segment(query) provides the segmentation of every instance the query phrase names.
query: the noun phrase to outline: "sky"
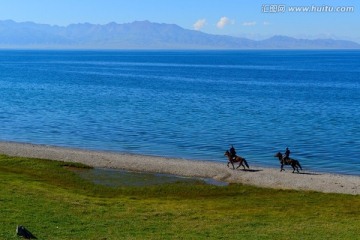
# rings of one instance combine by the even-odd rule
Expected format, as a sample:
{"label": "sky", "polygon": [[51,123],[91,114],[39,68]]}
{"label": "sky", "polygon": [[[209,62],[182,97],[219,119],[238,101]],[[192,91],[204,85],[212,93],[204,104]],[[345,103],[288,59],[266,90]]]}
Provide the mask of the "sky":
{"label": "sky", "polygon": [[17,22],[31,22],[62,26],[66,26],[73,23],[81,23],[106,24],[110,22],[123,23],[146,20],[158,23],[176,24],[183,28],[201,31],[206,33],[246,37],[253,39],[262,39],[276,35],[285,35],[300,38],[310,38],[329,37],[356,41],[360,43],[360,0],[354,0],[219,0],[0,0],[0,20],[13,20]]}

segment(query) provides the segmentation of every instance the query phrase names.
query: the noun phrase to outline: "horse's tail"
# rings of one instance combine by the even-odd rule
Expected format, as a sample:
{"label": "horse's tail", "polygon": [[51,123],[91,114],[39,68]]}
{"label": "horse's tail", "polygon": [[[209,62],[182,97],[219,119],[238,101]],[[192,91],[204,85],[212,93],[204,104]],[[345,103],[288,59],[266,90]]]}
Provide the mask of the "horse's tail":
{"label": "horse's tail", "polygon": [[302,171],[302,168],[299,161],[296,161],[297,164],[300,168]]}
{"label": "horse's tail", "polygon": [[245,158],[243,159],[245,160],[243,160],[247,168],[249,168],[249,166]]}

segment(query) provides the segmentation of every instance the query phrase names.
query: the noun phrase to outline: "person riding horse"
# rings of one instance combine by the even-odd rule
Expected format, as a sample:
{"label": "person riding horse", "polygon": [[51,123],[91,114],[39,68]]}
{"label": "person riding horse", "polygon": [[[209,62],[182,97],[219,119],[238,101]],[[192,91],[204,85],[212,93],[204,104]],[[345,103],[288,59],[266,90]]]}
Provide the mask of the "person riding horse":
{"label": "person riding horse", "polygon": [[234,159],[236,158],[236,151],[234,147],[233,146],[232,144],[229,150],[230,154],[231,154],[231,158]]}
{"label": "person riding horse", "polygon": [[285,161],[285,162],[289,160],[290,159],[289,154],[290,156],[290,151],[288,147],[287,147],[283,156],[283,161]]}

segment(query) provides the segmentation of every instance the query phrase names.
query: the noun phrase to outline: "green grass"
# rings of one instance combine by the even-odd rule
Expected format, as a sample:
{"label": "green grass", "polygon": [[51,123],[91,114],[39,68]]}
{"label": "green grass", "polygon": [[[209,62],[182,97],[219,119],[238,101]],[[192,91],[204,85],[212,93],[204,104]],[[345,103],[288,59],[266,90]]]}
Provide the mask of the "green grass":
{"label": "green grass", "polygon": [[264,189],[238,184],[220,187],[198,183],[176,183],[153,186],[135,187],[120,186],[112,188],[94,184],[81,178],[68,168],[87,168],[84,165],[45,160],[0,156],[0,239],[17,239],[15,232],[16,225],[24,225],[39,239],[239,239],[360,239],[360,196],[337,194],[328,194],[312,192]]}

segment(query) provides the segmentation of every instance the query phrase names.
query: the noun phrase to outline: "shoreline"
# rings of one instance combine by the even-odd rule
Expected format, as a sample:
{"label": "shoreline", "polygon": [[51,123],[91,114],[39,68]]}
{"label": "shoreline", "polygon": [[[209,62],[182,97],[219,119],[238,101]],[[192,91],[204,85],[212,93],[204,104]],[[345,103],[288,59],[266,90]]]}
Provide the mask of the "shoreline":
{"label": "shoreline", "polygon": [[187,177],[209,178],[230,183],[239,183],[261,187],[279,189],[287,189],[313,191],[328,193],[340,193],[345,194],[360,195],[360,176],[335,174],[315,172],[302,172],[299,174],[293,174],[291,168],[287,167],[285,172],[280,172],[279,168],[255,167],[250,166],[250,170],[245,171],[240,169],[234,170],[228,168],[225,160],[223,163],[208,161],[199,161],[139,155],[101,151],[96,151],[53,146],[11,142],[0,142],[0,154],[12,156],[35,158],[84,163],[93,167],[106,168],[113,168],[131,171],[154,173],[164,173]]}

